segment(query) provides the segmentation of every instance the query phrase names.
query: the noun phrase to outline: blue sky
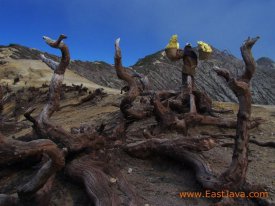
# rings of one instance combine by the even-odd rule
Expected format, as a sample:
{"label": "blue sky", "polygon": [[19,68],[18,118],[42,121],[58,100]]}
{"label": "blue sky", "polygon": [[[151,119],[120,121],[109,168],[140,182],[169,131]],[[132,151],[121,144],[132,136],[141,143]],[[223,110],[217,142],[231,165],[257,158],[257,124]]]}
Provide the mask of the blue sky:
{"label": "blue sky", "polygon": [[121,37],[121,43],[124,65],[132,65],[140,58],[164,48],[172,34],[178,34],[181,46],[190,41],[194,46],[198,40],[203,40],[222,50],[227,49],[236,56],[240,57],[239,47],[246,37],[259,35],[261,38],[253,50],[255,58],[265,56],[275,59],[275,1],[271,0],[175,0],[46,0],[0,0],[0,17],[1,21],[0,44],[18,43],[23,45],[59,55],[58,51],[48,48],[42,40],[43,34],[56,39],[61,32],[69,37],[66,41],[70,48],[72,59],[90,60],[102,60],[113,64],[114,41],[117,37]]}

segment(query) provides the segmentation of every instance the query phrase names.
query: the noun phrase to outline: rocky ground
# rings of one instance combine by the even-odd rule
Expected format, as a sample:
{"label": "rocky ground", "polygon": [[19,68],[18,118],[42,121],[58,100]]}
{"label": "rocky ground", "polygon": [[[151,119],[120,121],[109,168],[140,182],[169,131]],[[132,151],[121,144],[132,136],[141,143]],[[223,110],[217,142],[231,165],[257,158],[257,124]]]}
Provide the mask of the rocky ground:
{"label": "rocky ground", "polygon": [[[120,169],[142,200],[142,204],[170,206],[171,205],[208,205],[216,201],[211,199],[181,199],[178,192],[189,191],[202,191],[200,187],[196,182],[192,172],[187,165],[181,165],[172,159],[155,156],[148,160],[132,158],[119,147],[114,147],[108,149],[112,156],[112,160]],[[78,106],[64,106],[79,102],[79,100],[87,95],[84,91],[80,96],[78,90],[67,91],[62,98],[62,109],[54,114],[52,120],[58,124],[63,126],[69,132],[71,128],[83,125],[98,125],[103,122],[111,121],[119,115],[120,111],[115,105],[120,101],[121,95],[117,94],[108,94],[107,96],[84,103]],[[266,185],[270,195],[269,200],[275,200],[275,165],[274,158],[275,152],[274,148],[260,147],[256,145],[250,144],[249,168],[247,177],[250,182]],[[226,143],[232,143],[233,140],[222,136],[228,134],[234,134],[235,130],[217,128],[208,126],[193,127],[189,132],[189,135],[196,136],[207,133],[214,134],[220,134],[221,139],[218,146],[204,154],[208,159],[214,171],[218,173],[222,172],[230,163],[232,152],[231,146],[225,146]],[[55,183],[52,201],[52,205],[87,205],[88,200],[83,189],[73,182],[63,176],[63,170],[58,175]],[[259,106],[255,105],[252,112],[254,117],[261,116],[266,120],[264,124],[250,131],[251,138],[264,142],[271,141],[275,141],[275,119],[274,106]],[[9,173],[5,170],[1,170],[0,175],[0,193],[15,193],[17,184],[25,182],[36,171],[37,167],[26,168],[18,166],[10,168]],[[127,131],[127,138],[121,141],[126,144],[140,141],[145,139],[139,134],[145,128],[156,123],[153,117],[131,124]],[[24,110],[18,112],[16,118],[20,126],[16,131],[10,128],[9,130],[2,128],[2,132],[10,138],[17,138],[31,131],[31,126],[22,116]],[[36,95],[37,98],[28,102],[22,100],[21,105],[25,107],[29,107],[33,105],[37,108],[35,114],[38,114],[47,97],[43,91],[47,91],[47,88],[40,88]],[[233,109],[235,114],[223,115],[225,118],[229,117],[236,118],[237,105],[233,103],[223,103],[215,102],[215,108],[220,108]],[[11,103],[4,106],[4,112],[8,117],[13,115],[8,113],[12,111],[15,104]],[[26,89],[23,96],[28,96],[29,91]],[[173,138],[174,133],[171,133],[171,138]],[[121,144],[119,141],[114,144]]]}

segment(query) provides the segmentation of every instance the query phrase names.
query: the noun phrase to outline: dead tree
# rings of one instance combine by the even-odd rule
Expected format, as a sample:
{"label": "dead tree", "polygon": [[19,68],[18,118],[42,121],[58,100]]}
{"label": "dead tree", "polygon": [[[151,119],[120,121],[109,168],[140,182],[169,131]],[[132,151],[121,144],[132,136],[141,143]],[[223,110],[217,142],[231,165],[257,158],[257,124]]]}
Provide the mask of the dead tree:
{"label": "dead tree", "polygon": [[[4,194],[0,194],[0,206],[12,205],[45,206],[49,205],[51,197],[51,191],[56,172],[64,168],[68,177],[84,186],[90,200],[90,204],[98,206],[102,205],[110,206],[114,206],[122,204],[135,206],[140,205],[137,197],[119,170],[114,167],[107,158],[108,154],[97,151],[106,146],[106,138],[101,134],[104,127],[97,128],[93,127],[85,132],[78,134],[69,133],[60,126],[51,121],[50,118],[59,108],[64,74],[70,62],[70,55],[68,47],[62,40],[66,38],[65,34],[60,36],[56,41],[47,37],[43,37],[48,45],[61,50],[62,56],[59,64],[54,63],[42,56],[43,60],[51,67],[54,72],[49,88],[49,98],[38,117],[34,117],[30,114],[35,110],[30,108],[25,114],[26,119],[33,123],[33,135],[30,136],[27,142],[16,140],[9,140],[0,135],[0,166],[7,166],[25,161],[34,160],[41,161],[43,165],[31,179],[30,181],[17,188],[18,197]],[[110,187],[110,176],[115,174],[116,180],[113,187]],[[118,194],[122,192],[125,194],[122,199]],[[87,101],[97,95],[93,94]],[[97,161],[93,160],[95,153]],[[119,189],[115,189],[117,185]]]}
{"label": "dead tree", "polygon": [[[162,93],[156,92],[152,97],[151,101],[154,107],[153,113],[157,120],[162,131],[163,130],[170,129],[174,129],[179,131],[187,135],[188,129],[191,127],[198,125],[212,125],[225,128],[236,128],[238,122],[234,119],[225,118],[221,117],[216,117],[205,115],[200,114],[196,112],[191,112],[185,113],[181,111],[184,109],[184,106],[180,100],[172,100],[168,99],[166,105],[162,103],[160,96],[164,94]],[[258,126],[262,122],[262,118],[257,118],[248,122],[248,130]],[[174,112],[175,110],[180,113]]]}
{"label": "dead tree", "polygon": [[[134,77],[137,76],[136,75],[123,68],[121,60],[122,59],[119,44],[120,39],[117,39],[115,45],[115,67],[118,78],[124,80],[127,84],[124,90],[127,92],[120,104],[120,109],[126,120],[130,120],[131,123],[136,120],[140,120],[152,115],[154,114],[159,123],[160,131],[167,129],[175,129],[187,135],[188,128],[198,125],[214,125],[227,128],[236,128],[237,122],[235,119],[228,119],[216,117],[212,112],[221,112],[212,109],[212,100],[207,95],[202,92],[195,90],[190,75],[188,79],[188,87],[179,92],[175,91],[143,91]],[[187,67],[195,67],[197,64],[196,60],[180,52],[180,58],[183,58]],[[114,134],[118,134],[120,133],[124,134],[127,126],[126,122],[122,118],[119,125],[114,129]],[[255,119],[249,123],[249,129],[258,126],[262,120],[260,119]],[[140,96],[144,96],[152,101],[138,103],[134,101]],[[154,111],[150,106],[150,102],[154,109]]]}
{"label": "dead tree", "polygon": [[[85,135],[81,136],[77,136],[73,135],[66,131],[61,127],[51,122],[50,118],[53,114],[55,112],[59,110],[61,90],[62,90],[62,83],[64,78],[64,74],[69,65],[70,61],[70,55],[69,50],[66,44],[62,40],[68,37],[64,35],[60,35],[60,37],[55,41],[47,37],[42,37],[48,45],[54,48],[60,49],[62,54],[61,60],[59,64],[48,64],[54,72],[51,82],[49,86],[49,99],[36,119],[31,116],[31,114],[34,110],[29,110],[25,115],[26,118],[33,123],[33,128],[35,132],[37,137],[46,139],[48,138],[55,142],[59,144],[63,147],[70,152],[76,152],[92,146],[94,145],[93,140],[98,136],[92,131],[90,136]],[[43,61],[48,62],[50,61],[44,58],[43,57]]]}
{"label": "dead tree", "polygon": [[64,79],[64,74],[70,62],[70,55],[68,47],[62,41],[62,40],[68,38],[64,35],[60,35],[60,37],[55,41],[49,38],[44,36],[43,38],[48,45],[54,48],[58,48],[61,50],[62,56],[60,64],[57,66],[53,63],[51,68],[55,71],[54,72],[50,85],[49,94],[49,99],[48,103],[44,106],[43,110],[40,114],[38,118],[38,122],[43,125],[43,122],[47,122],[54,112],[58,110],[60,102],[60,97],[63,79]]}
{"label": "dead tree", "polygon": [[[12,198],[8,195],[1,195],[0,205],[17,205],[15,204],[24,205],[48,205],[50,198],[47,196],[50,196],[51,186],[56,172],[65,166],[64,154],[60,148],[52,141],[39,139],[28,142],[23,142],[16,140],[7,140],[1,136],[1,146],[0,150],[3,154],[0,164],[3,165],[12,164],[26,159],[39,158],[39,156],[46,155],[48,159],[33,178],[26,184],[18,188],[18,199]],[[45,129],[44,123],[47,123],[49,118],[58,108],[61,89],[64,73],[70,61],[70,55],[67,46],[62,41],[66,36],[61,34],[58,40],[54,41],[47,37],[43,37],[50,46],[61,49],[62,53],[62,59],[53,76],[50,87],[50,96],[49,101],[43,109],[38,119],[38,121],[29,115],[29,120],[35,123],[33,128]],[[36,137],[44,133],[38,132]]]}
{"label": "dead tree", "polygon": [[[239,100],[239,111],[237,117],[235,141],[235,144],[231,163],[228,169],[220,175],[215,175],[210,168],[205,158],[201,157],[200,151],[204,148],[208,150],[214,147],[205,147],[205,143],[209,141],[199,141],[198,144],[192,145],[188,145],[188,139],[182,137],[179,145],[178,139],[158,139],[154,138],[126,146],[126,151],[133,156],[143,158],[148,158],[152,153],[156,154],[169,156],[181,162],[188,163],[195,172],[197,181],[206,189],[209,189],[213,191],[221,191],[225,190],[236,191],[243,191],[248,194],[251,191],[256,191],[263,190],[263,188],[251,185],[246,182],[246,176],[248,165],[248,146],[249,138],[248,131],[251,124],[251,104],[250,81],[255,71],[256,67],[251,50],[253,46],[260,37],[252,38],[253,39],[248,38],[241,47],[242,56],[245,63],[245,71],[243,75],[237,79],[233,78],[227,70],[223,69],[215,69],[216,73],[220,76],[224,77],[228,84]],[[153,101],[156,110],[156,114],[162,123],[173,128],[185,129],[187,121],[186,117],[182,119],[177,118],[161,104],[157,96]],[[261,201],[268,205],[268,202],[264,200],[254,199],[256,201]],[[195,115],[191,118],[191,122],[199,117]],[[219,203],[219,205],[227,204],[227,201]],[[200,119],[201,123],[206,120]],[[210,118],[205,121],[208,122]],[[226,124],[233,124],[224,122]]]}
{"label": "dead tree", "polygon": [[240,78],[236,79],[231,76],[228,70],[222,69],[217,69],[215,70],[218,75],[224,77],[228,83],[231,89],[237,97],[239,101],[239,109],[237,117],[237,128],[236,132],[235,145],[231,164],[228,170],[221,175],[222,179],[224,179],[224,186],[231,188],[239,188],[245,183],[247,170],[248,166],[248,146],[249,138],[248,131],[249,123],[251,116],[251,100],[250,81],[254,74],[256,69],[256,65],[251,50],[253,46],[260,37],[250,39],[249,37],[241,47],[241,53],[246,66],[244,73]]}
{"label": "dead tree", "polygon": [[[119,45],[120,39],[117,39],[115,43],[115,67],[118,78],[125,81],[127,84],[127,93],[122,100],[120,104],[120,109],[126,119],[128,118],[137,119],[142,119],[146,117],[150,116],[151,112],[150,113],[150,108],[135,108],[134,109],[133,104],[136,99],[141,93],[143,89],[139,85],[135,78],[136,74],[132,74],[128,71],[122,66],[122,61],[121,50]],[[148,84],[146,82],[146,80],[144,84]],[[143,88],[145,87],[144,85]]]}
{"label": "dead tree", "polygon": [[[121,50],[119,45],[120,39],[115,40],[115,58],[114,56],[115,67],[118,78],[126,82],[128,84],[121,89],[121,94],[124,90],[126,93],[121,101],[120,106],[120,110],[123,116],[119,118],[119,124],[115,127],[113,131],[112,138],[120,138],[125,136],[125,131],[129,123],[136,120],[140,120],[151,116],[152,112],[152,107],[147,104],[138,104],[138,107],[135,103],[135,100],[141,95],[143,91],[147,91],[149,87],[149,82],[147,77],[141,76],[136,73],[126,69],[122,65],[122,59]],[[139,101],[143,103],[143,98]],[[134,78],[138,77],[139,81]]]}
{"label": "dead tree", "polygon": [[[159,91],[155,92],[153,91],[143,90],[144,86],[141,87],[139,83],[135,78],[137,74],[123,68],[121,58],[121,50],[119,44],[120,39],[117,39],[115,45],[115,67],[118,78],[124,80],[127,84],[123,90],[127,92],[121,101],[120,105],[120,109],[126,120],[130,120],[130,122],[143,119],[152,115],[152,112],[157,117],[161,124],[160,126],[164,128],[174,128],[183,132],[187,133],[188,126],[196,124],[204,124],[225,126],[229,127],[233,127],[237,124],[235,120],[229,120],[223,121],[223,119],[199,115],[194,108],[198,108],[200,112],[205,111],[210,111],[211,107],[212,101],[200,92],[194,92],[190,82],[189,92],[180,91],[182,92],[170,91]],[[190,101],[190,94],[193,100],[196,98],[192,93],[196,94],[198,105],[194,106],[191,106],[191,112],[182,117],[182,115],[174,115],[173,109],[182,113],[185,109],[190,107],[189,103],[195,104],[196,101]],[[127,126],[127,124],[122,118],[119,125],[114,130],[114,134],[124,133]],[[138,103],[134,101],[140,96],[145,97],[149,101]],[[188,100],[186,105],[182,104],[186,100]],[[145,84],[149,84],[149,80],[147,80]],[[154,111],[152,111],[152,104],[154,107]],[[152,100],[150,105],[150,97]]]}

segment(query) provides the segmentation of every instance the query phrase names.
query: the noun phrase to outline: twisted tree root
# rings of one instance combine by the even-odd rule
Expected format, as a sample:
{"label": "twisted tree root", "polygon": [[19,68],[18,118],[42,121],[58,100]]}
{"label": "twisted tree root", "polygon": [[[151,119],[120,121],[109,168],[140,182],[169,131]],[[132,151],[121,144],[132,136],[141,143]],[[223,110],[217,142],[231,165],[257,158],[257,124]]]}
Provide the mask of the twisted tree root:
{"label": "twisted tree root", "polygon": [[16,200],[8,196],[3,195],[0,204],[2,200],[4,206],[6,201],[10,202],[12,204],[18,203],[26,204],[26,202],[33,202],[33,205],[39,205],[43,202],[47,204],[49,202],[49,198],[45,198],[51,189],[52,182],[54,178],[55,173],[64,167],[65,163],[64,158],[64,154],[62,150],[58,148],[56,144],[49,140],[35,140],[28,142],[23,142],[15,140],[8,140],[4,137],[0,135],[0,150],[2,154],[0,157],[0,165],[9,165],[14,164],[23,160],[35,158],[40,157],[45,154],[48,156],[48,161],[45,163],[43,165],[36,174],[30,181],[23,185],[18,188],[18,194],[19,200],[14,201]]}
{"label": "twisted tree root", "polygon": [[[128,183],[121,173],[108,165],[108,163],[101,162],[92,160],[91,155],[87,155],[74,160],[66,166],[65,174],[77,182],[78,182],[84,186],[87,193],[91,202],[96,206],[110,206],[125,205],[136,206],[140,205],[137,197]],[[114,192],[115,188],[114,184],[118,184],[118,187],[128,196],[129,200],[121,200],[118,195]]]}

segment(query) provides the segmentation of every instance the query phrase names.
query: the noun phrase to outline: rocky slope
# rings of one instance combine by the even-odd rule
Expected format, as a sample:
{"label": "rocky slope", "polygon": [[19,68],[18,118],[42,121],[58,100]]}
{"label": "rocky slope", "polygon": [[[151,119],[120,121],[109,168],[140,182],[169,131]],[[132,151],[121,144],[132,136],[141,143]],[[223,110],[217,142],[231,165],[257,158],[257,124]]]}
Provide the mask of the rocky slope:
{"label": "rocky slope", "polygon": [[[242,61],[225,51],[220,51],[215,48],[212,57],[206,61],[200,61],[197,71],[196,80],[196,85],[199,90],[205,91],[214,100],[232,102],[236,102],[237,100],[235,96],[225,83],[223,79],[219,78],[212,70],[214,66],[217,66],[229,69],[233,75],[238,75],[244,66]],[[181,81],[181,70],[182,62],[172,62],[166,58],[163,51],[160,51],[154,54],[149,55],[139,60],[132,68],[141,73],[148,75],[153,89],[172,89],[179,88]],[[275,105],[275,64],[272,60],[263,57],[257,60],[257,70],[252,82],[253,104],[268,104]],[[120,89],[123,84],[117,77],[113,66],[104,62],[85,62],[76,60],[71,62],[70,69],[84,78],[102,86]],[[11,59],[25,59],[38,60],[41,52],[37,50],[13,44],[14,45],[4,46],[0,47],[0,66],[5,63],[7,56]],[[47,56],[53,59],[57,60],[57,57],[46,53]],[[124,58],[127,58],[127,54],[124,54]],[[110,51],[110,55],[112,55],[112,51]]]}
{"label": "rocky slope", "polygon": [[[235,96],[225,83],[223,79],[219,78],[213,71],[213,67],[216,66],[230,70],[231,74],[238,75],[244,67],[243,62],[232,55],[225,51],[222,52],[216,49],[215,49],[211,58],[206,61],[200,61],[197,71],[196,80],[196,85],[198,89],[206,92],[213,100],[234,102],[238,101]],[[182,62],[172,62],[167,59],[163,51],[161,51],[151,55],[147,56],[136,63],[133,67],[134,69],[148,75],[154,89],[171,89],[179,87],[181,83],[181,72]],[[269,62],[260,60],[265,58],[259,59],[256,73],[252,81],[253,103],[260,104],[275,104],[275,66]]]}
{"label": "rocky slope", "polygon": [[[41,52],[37,50],[17,45],[13,45],[6,47],[0,47],[0,84],[7,84],[15,88],[20,89],[23,87],[39,87],[43,84],[48,84],[51,79],[52,75],[52,70],[45,64],[40,60],[39,61]],[[65,76],[64,83],[68,85],[82,85],[90,89],[96,89],[94,88],[104,87],[104,89],[110,93],[118,93],[117,89],[111,89],[115,87],[114,85],[108,85],[108,88],[103,86],[104,84],[99,85],[94,82],[102,83],[100,82],[103,80],[99,78],[100,81],[95,81],[93,82],[86,78],[88,76],[95,76],[95,68],[91,74],[88,67],[86,67],[86,72],[81,73],[81,67],[77,60],[76,63],[72,62],[72,66],[77,65],[78,72],[73,71],[72,69],[67,71]],[[56,56],[45,53],[46,56],[55,60],[59,60]],[[108,74],[110,72],[103,72],[104,74]],[[81,62],[81,63],[85,65],[85,62]]]}

